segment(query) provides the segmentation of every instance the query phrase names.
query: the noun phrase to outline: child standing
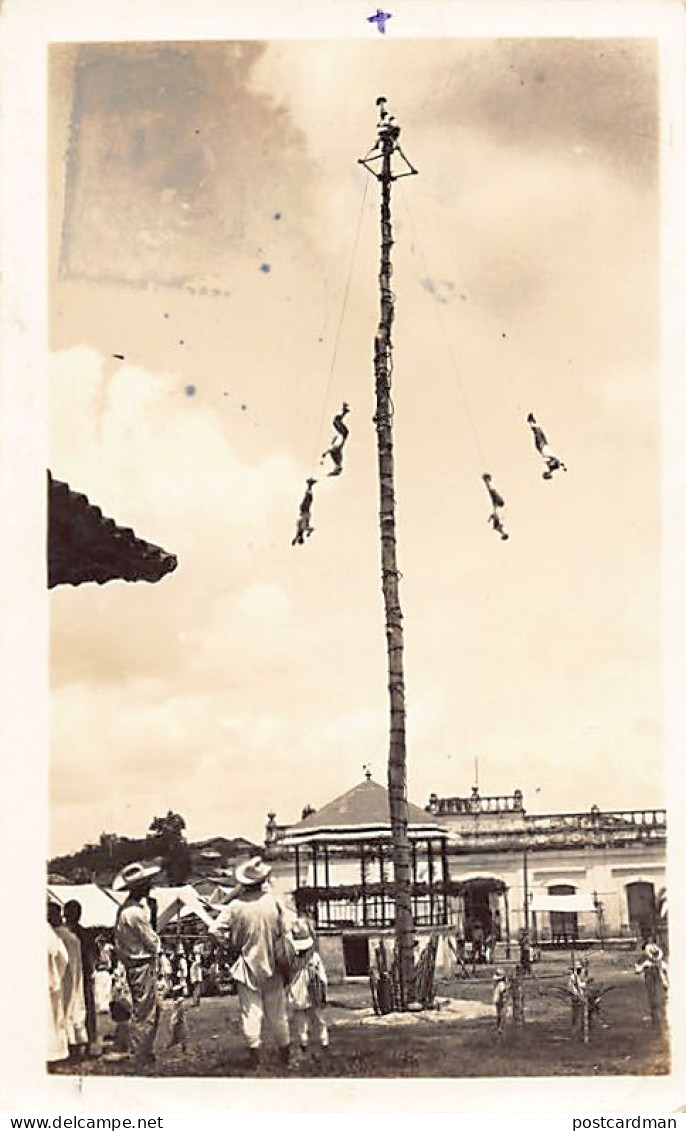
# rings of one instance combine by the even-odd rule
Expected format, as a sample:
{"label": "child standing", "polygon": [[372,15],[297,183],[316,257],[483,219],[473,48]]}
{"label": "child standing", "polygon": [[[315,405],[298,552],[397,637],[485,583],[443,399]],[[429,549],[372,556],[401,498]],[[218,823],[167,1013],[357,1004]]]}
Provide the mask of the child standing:
{"label": "child standing", "polygon": [[323,963],[315,945],[315,941],[310,927],[305,919],[297,919],[292,928],[291,936],[296,955],[293,972],[289,986],[288,997],[293,1010],[293,1017],[295,1032],[303,1054],[308,1050],[310,1025],[311,1023],[323,1053],[328,1048],[329,1042],[328,1031],[323,1011],[326,1003],[327,977]]}
{"label": "child standing", "polygon": [[113,1041],[113,1051],[117,1054],[127,1054],[131,1048],[130,1023],[132,1012],[132,1003],[124,966],[121,962],[117,960],[112,976],[112,986],[110,1006],[110,1013],[115,1025],[115,1029]]}
{"label": "child standing", "polygon": [[202,992],[204,979],[201,954],[196,948],[192,955],[189,975],[192,995],[192,1005],[199,1008]]}
{"label": "child standing", "polygon": [[499,1037],[504,1036],[506,1017],[506,1007],[507,1001],[510,991],[509,981],[504,971],[500,968],[495,971],[493,978],[493,1002],[495,1009],[496,1031]]}
{"label": "child standing", "polygon": [[171,1028],[171,1034],[168,1048],[180,1045],[184,1054],[187,1050],[188,1036],[186,1017],[185,997],[187,992],[187,986],[178,976],[172,989],[172,997],[173,1001],[170,1020]]}

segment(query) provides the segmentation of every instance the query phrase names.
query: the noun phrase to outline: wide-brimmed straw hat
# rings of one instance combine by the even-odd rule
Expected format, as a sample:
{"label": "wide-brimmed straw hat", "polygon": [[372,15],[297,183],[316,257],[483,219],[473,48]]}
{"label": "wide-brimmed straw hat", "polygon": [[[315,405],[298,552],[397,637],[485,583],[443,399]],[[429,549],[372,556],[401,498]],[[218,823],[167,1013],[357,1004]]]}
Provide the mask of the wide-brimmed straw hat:
{"label": "wide-brimmed straw hat", "polygon": [[112,890],[128,890],[137,884],[160,874],[161,868],[156,865],[148,865],[138,862],[134,862],[125,866],[113,880],[112,885]]}
{"label": "wide-brimmed straw hat", "polygon": [[506,976],[505,971],[501,968],[499,968],[494,972],[493,979],[495,981],[505,980]]}
{"label": "wide-brimmed straw hat", "polygon": [[238,883],[244,886],[255,886],[261,884],[265,881],[272,871],[271,866],[265,863],[260,856],[257,856],[236,867],[235,873],[235,877]]}
{"label": "wide-brimmed straw hat", "polygon": [[314,945],[314,940],[309,923],[305,920],[299,918],[294,922],[291,932],[291,937],[295,951],[304,951],[309,949]]}
{"label": "wide-brimmed straw hat", "polygon": [[652,960],[657,961],[662,959],[663,953],[658,944],[651,942],[646,945],[645,950],[646,956]]}

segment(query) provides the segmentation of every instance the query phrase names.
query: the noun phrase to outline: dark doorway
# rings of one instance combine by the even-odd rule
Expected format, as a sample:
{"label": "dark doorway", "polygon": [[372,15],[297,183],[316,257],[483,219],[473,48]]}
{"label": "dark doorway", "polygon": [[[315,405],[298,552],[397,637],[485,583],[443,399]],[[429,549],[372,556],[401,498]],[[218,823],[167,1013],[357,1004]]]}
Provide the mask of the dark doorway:
{"label": "dark doorway", "polygon": [[654,934],[656,914],[655,891],[653,883],[642,881],[626,884],[629,921],[632,932],[644,942]]}
{"label": "dark doorway", "polygon": [[368,975],[370,970],[368,938],[355,935],[343,935],[342,939],[345,970],[347,976],[361,976]]}
{"label": "dark doorway", "polygon": [[[578,939],[578,918],[576,912],[558,912],[552,911],[550,915],[550,925],[552,941],[554,945],[566,947]],[[573,885],[563,884],[559,884],[548,887],[548,895],[573,895],[577,892]]]}
{"label": "dark doorway", "polygon": [[464,912],[464,926],[466,939],[471,941],[491,939],[496,940],[500,937],[500,916],[498,908],[498,899],[505,886],[498,879],[483,878],[465,881],[462,889]]}
{"label": "dark doorway", "polygon": [[480,926],[484,934],[490,934],[492,925],[492,918],[489,895],[492,886],[488,882],[472,881],[465,885],[464,897],[465,919],[468,938],[475,928]]}

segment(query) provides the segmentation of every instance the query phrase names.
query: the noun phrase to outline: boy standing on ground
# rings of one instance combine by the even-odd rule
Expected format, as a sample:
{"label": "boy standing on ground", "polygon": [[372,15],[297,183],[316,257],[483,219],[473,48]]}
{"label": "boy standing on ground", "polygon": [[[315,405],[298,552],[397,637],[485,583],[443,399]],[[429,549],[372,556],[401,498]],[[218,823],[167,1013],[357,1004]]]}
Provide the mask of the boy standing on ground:
{"label": "boy standing on ground", "polygon": [[321,958],[315,947],[315,942],[310,926],[305,919],[297,919],[292,929],[291,936],[296,954],[293,975],[289,984],[288,998],[293,1010],[293,1020],[302,1055],[308,1050],[310,1028],[312,1028],[323,1054],[328,1049],[329,1043],[328,1031],[324,1015],[324,1008],[326,1003],[327,975]]}

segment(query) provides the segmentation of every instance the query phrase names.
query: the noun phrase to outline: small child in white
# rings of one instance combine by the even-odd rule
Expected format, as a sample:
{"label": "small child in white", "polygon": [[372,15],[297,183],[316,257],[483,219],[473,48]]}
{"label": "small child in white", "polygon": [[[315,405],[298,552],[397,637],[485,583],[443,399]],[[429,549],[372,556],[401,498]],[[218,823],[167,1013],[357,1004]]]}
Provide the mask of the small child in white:
{"label": "small child in white", "polygon": [[203,971],[201,954],[195,949],[191,960],[189,976],[192,994],[192,1006],[199,1007],[202,994],[203,984]]}
{"label": "small child in white", "polygon": [[186,1017],[186,1008],[184,999],[187,988],[178,977],[172,989],[173,1004],[171,1009],[170,1026],[171,1030],[168,1048],[180,1045],[184,1054],[187,1050],[188,1040],[188,1031]]}
{"label": "small child in white", "polygon": [[315,941],[310,927],[306,920],[299,918],[292,926],[291,937],[296,954],[293,971],[288,991],[288,998],[293,1011],[293,1019],[296,1037],[304,1054],[308,1050],[310,1026],[311,1024],[322,1051],[328,1049],[329,1042],[328,1031],[323,1011],[326,1003],[327,975],[321,958],[315,947]]}
{"label": "small child in white", "polygon": [[493,978],[493,1002],[495,1009],[496,1031],[499,1037],[503,1036],[505,1030],[506,1012],[506,1006],[510,990],[509,979],[503,970],[499,968],[495,972]]}

